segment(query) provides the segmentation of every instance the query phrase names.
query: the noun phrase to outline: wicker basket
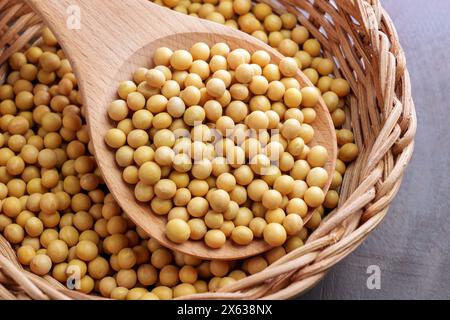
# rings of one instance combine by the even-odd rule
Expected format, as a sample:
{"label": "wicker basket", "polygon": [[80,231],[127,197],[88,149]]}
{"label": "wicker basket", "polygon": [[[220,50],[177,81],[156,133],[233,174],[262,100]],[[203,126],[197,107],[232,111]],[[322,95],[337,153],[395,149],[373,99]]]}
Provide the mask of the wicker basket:
{"label": "wicker basket", "polygon": [[[416,128],[416,116],[411,95],[410,80],[403,51],[399,43],[397,34],[390,18],[377,0],[278,0],[265,0],[278,11],[288,11],[298,16],[299,22],[304,26],[321,42],[326,56],[337,62],[336,75],[345,77],[350,83],[353,92],[347,102],[347,128],[352,128],[357,145],[361,151],[358,159],[348,167],[341,189],[339,206],[327,216],[309,238],[305,245],[281,258],[261,272],[239,281],[218,292],[191,296],[192,299],[286,299],[306,291],[320,281],[329,269],[357,248],[386,215],[390,204],[399,189],[404,171],[412,155]],[[23,269],[17,260],[15,252],[7,241],[0,235],[0,299],[101,299],[69,290],[50,276],[39,277]],[[37,40],[42,24],[38,17],[20,0],[0,0],[0,84],[4,83],[7,70],[7,59],[12,53],[24,49]]]}

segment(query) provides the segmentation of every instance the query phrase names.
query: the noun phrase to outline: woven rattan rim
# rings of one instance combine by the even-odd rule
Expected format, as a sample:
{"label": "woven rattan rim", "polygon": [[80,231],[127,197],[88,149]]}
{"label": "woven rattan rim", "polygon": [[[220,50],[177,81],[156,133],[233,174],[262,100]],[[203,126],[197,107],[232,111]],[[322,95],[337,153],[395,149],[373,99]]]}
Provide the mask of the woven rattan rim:
{"label": "woven rattan rim", "polygon": [[[378,0],[262,0],[279,12],[288,11],[296,15],[299,21],[321,42],[326,57],[333,58],[336,64],[336,75],[345,77],[349,82],[353,93],[348,99],[346,108],[347,120],[344,128],[352,128],[360,153],[358,159],[349,166],[341,187],[339,206],[324,219],[321,224],[311,235],[305,245],[289,253],[259,273],[250,276],[214,293],[201,294],[189,297],[193,299],[287,299],[306,291],[320,281],[329,269],[357,248],[383,219],[399,189],[405,169],[412,155],[417,122],[411,91],[410,79],[406,64],[405,57],[392,21]],[[94,296],[88,296],[68,289],[50,276],[39,277],[22,268],[11,245],[0,234],[0,299],[102,299]],[[0,0],[0,84],[4,83],[7,71],[7,60],[12,53],[26,48],[36,41],[43,23],[21,0]]]}

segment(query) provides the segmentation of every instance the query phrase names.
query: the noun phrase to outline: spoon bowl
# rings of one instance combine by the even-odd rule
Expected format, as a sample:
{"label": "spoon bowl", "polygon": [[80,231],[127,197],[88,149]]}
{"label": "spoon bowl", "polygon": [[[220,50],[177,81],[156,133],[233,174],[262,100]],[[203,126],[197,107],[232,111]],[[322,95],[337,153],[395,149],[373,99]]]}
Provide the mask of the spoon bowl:
{"label": "spoon bowl", "polygon": [[[132,79],[133,72],[142,67],[151,67],[151,59],[155,50],[160,47],[167,47],[173,49],[188,49],[197,42],[204,42],[210,45],[220,42],[226,42],[231,49],[244,48],[251,53],[258,50],[265,50],[271,55],[272,63],[278,64],[283,57],[279,52],[253,37],[244,33],[219,24],[187,16],[142,0],[108,0],[27,0],[33,9],[39,14],[55,34],[72,65],[77,78],[87,112],[87,124],[89,128],[94,154],[103,178],[114,198],[134,223],[162,245],[173,250],[205,259],[224,260],[241,259],[267,251],[272,247],[259,238],[246,246],[235,245],[230,239],[221,249],[213,249],[206,246],[203,241],[188,241],[179,245],[170,241],[165,234],[165,225],[168,218],[152,213],[148,203],[140,203],[135,199],[132,187],[123,181],[120,168],[116,165],[113,151],[104,142],[104,135],[113,125],[106,112],[107,106],[117,98],[117,86],[122,81]],[[332,119],[322,99],[315,107],[317,117],[312,125],[315,131],[314,139],[309,145],[322,145],[328,150],[329,158],[325,168],[330,178],[323,189],[325,193],[331,184],[337,151],[337,146]],[[75,8],[79,9],[80,29],[69,29],[67,23],[67,8]],[[306,76],[299,71],[296,77],[302,87],[312,85]],[[304,220],[308,220],[312,214],[311,210]]]}

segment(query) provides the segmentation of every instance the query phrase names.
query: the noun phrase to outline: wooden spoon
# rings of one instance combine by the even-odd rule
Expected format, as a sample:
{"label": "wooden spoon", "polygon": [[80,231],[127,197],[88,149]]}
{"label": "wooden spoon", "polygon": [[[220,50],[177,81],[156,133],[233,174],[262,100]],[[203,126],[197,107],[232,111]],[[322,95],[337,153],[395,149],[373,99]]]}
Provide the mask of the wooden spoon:
{"label": "wooden spoon", "polygon": [[[282,56],[276,50],[247,34],[219,24],[181,14],[143,0],[25,0],[38,13],[55,34],[73,66],[83,98],[84,105],[87,109],[87,120],[96,159],[108,188],[122,208],[135,224],[163,245],[171,249],[205,259],[229,260],[245,258],[269,250],[270,246],[262,240],[253,241],[250,245],[244,246],[234,245],[230,239],[221,249],[212,249],[206,246],[203,241],[189,241],[182,244],[176,244],[167,239],[165,235],[166,218],[151,213],[149,204],[140,203],[135,200],[132,188],[122,180],[121,171],[115,163],[114,152],[104,144],[104,135],[113,125],[108,118],[106,108],[117,96],[116,91],[120,81],[132,79],[133,72],[143,66],[149,67],[154,50],[162,46],[174,49],[188,49],[196,42],[205,42],[211,45],[218,42],[225,42],[232,48],[243,48],[252,52],[262,49],[270,53],[273,63],[278,64]],[[316,107],[317,118],[313,125],[316,133],[311,145],[320,144],[328,150],[329,158],[326,168],[330,178],[324,190],[326,192],[331,182],[337,150],[334,128],[330,115],[322,99]],[[299,72],[296,78],[303,87],[312,85],[303,73]],[[78,17],[80,28],[76,29]]]}

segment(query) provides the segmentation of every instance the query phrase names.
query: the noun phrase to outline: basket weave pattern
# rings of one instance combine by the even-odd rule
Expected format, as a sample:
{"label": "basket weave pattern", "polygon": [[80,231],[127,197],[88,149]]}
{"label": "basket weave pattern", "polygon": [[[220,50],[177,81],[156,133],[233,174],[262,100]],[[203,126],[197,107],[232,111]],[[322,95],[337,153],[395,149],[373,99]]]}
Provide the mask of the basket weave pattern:
{"label": "basket weave pattern", "polygon": [[[410,80],[403,52],[394,26],[389,16],[377,0],[313,0],[263,0],[279,12],[289,11],[297,16],[300,24],[306,27],[314,37],[320,41],[326,57],[334,59],[336,64],[335,75],[347,78],[353,93],[347,98],[346,107],[347,122],[343,127],[352,129],[360,152],[358,159],[348,167],[341,188],[338,208],[329,214],[309,237],[305,245],[284,256],[261,272],[250,276],[214,293],[195,295],[191,299],[286,299],[306,291],[320,281],[328,270],[358,247],[375,227],[382,221],[399,189],[405,169],[412,155],[416,128],[416,116],[411,94]],[[0,234],[0,299],[101,299],[70,290],[50,276],[39,277],[22,268],[11,245]],[[43,23],[21,0],[0,0],[0,84],[4,83],[8,69],[7,60],[12,53],[25,49],[38,40]]]}

